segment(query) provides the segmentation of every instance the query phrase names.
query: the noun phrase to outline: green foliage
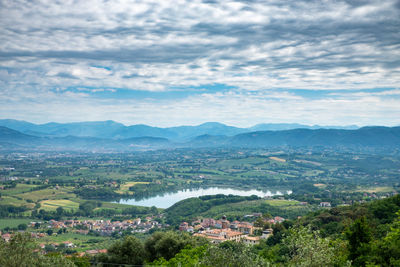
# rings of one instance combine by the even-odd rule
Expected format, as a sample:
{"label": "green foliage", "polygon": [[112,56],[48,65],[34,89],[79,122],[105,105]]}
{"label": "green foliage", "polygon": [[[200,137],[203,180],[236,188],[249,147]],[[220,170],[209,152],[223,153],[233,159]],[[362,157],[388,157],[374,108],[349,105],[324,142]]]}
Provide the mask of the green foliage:
{"label": "green foliage", "polygon": [[262,266],[266,266],[267,262],[251,250],[251,248],[241,243],[231,243],[228,241],[223,243],[219,246],[209,246],[204,255],[199,262],[199,266],[228,267],[238,267],[247,266],[251,267]]}
{"label": "green foliage", "polygon": [[147,239],[145,243],[145,247],[147,254],[148,261],[151,262],[161,257],[168,260],[175,256],[181,250],[186,247],[195,247],[204,244],[206,241],[203,239],[198,239],[192,237],[186,233],[181,233],[169,231],[167,232],[155,232],[151,237]]}
{"label": "green foliage", "polygon": [[346,232],[346,236],[348,240],[349,244],[349,259],[353,261],[353,265],[358,266],[365,266],[370,256],[370,251],[371,249],[370,242],[372,238],[371,235],[371,231],[365,217],[362,217],[354,221],[354,223],[350,226]]}
{"label": "green foliage", "polygon": [[390,230],[387,234],[383,239],[377,240],[372,244],[372,256],[369,262],[381,266],[400,266],[400,211],[396,213],[398,217],[396,220],[391,226]]}
{"label": "green foliage", "polygon": [[369,208],[375,218],[377,218],[380,222],[381,223],[389,223],[393,221],[396,217],[396,213],[400,208],[400,194],[395,196],[387,199],[374,201],[375,202],[370,203]]}
{"label": "green foliage", "polygon": [[108,250],[107,254],[102,254],[98,256],[98,261],[102,263],[102,266],[113,266],[113,264],[142,265],[145,259],[145,252],[143,244],[140,240],[133,236],[127,236],[122,240],[120,240],[113,244]]}
{"label": "green foliage", "polygon": [[283,239],[282,243],[286,248],[287,252],[286,259],[287,264],[291,266],[308,266],[312,267],[327,266],[341,266],[350,265],[350,262],[343,262],[343,257],[337,257],[341,254],[339,252],[333,245],[332,247],[330,238],[322,238],[318,231],[313,231],[308,227],[292,227],[288,232],[287,236]]}
{"label": "green foliage", "polygon": [[17,230],[20,230],[25,231],[27,228],[27,226],[24,222],[23,224],[19,224],[17,228],[19,229]]}
{"label": "green foliage", "polygon": [[171,267],[190,266],[194,266],[199,265],[199,261],[204,255],[208,247],[208,245],[198,246],[200,247],[191,248],[187,248],[183,249],[172,258],[168,261],[166,260],[162,257],[156,260],[149,265],[151,266],[164,266]]}
{"label": "green foliage", "polygon": [[98,207],[99,206],[101,206],[101,202],[91,201],[85,201],[79,205],[79,210],[82,211],[83,214],[87,216],[88,215],[92,214],[94,209]]}
{"label": "green foliage", "polygon": [[0,266],[5,267],[29,267],[33,266],[38,267],[50,267],[54,266],[67,267],[71,267],[75,266],[73,262],[58,254],[48,255],[44,256],[37,252],[37,248],[34,241],[29,233],[22,234],[18,234],[14,235],[8,243],[0,239]]}
{"label": "green foliage", "polygon": [[120,195],[116,193],[110,188],[106,187],[101,187],[103,188],[79,188],[75,190],[74,189],[74,193],[85,199],[91,199],[108,200],[112,200],[120,197]]}

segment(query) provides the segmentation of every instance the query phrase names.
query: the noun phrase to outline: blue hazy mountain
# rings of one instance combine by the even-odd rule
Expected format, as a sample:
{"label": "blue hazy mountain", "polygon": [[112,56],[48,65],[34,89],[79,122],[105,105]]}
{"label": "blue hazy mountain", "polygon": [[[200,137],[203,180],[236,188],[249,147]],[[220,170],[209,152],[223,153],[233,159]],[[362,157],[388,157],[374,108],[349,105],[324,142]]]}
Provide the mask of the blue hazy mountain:
{"label": "blue hazy mountain", "polygon": [[13,120],[7,119],[5,120],[0,120],[0,125],[28,134],[39,136],[50,136],[59,137],[70,136],[89,137],[112,138],[115,132],[126,127],[123,124],[112,121],[87,122],[67,123],[54,123],[54,122],[43,124],[34,124],[29,122],[23,121]]}
{"label": "blue hazy mountain", "polygon": [[71,123],[57,123],[35,124],[24,121],[6,119],[0,121],[0,126],[4,126],[21,132],[27,134],[36,136],[59,137],[73,136],[82,137],[110,138],[113,139],[123,139],[148,136],[164,138],[176,141],[187,141],[202,135],[213,135],[217,136],[221,135],[232,136],[243,133],[250,132],[272,130],[270,131],[283,130],[289,130],[298,128],[311,129],[327,128],[346,129],[355,129],[359,127],[355,126],[310,126],[299,124],[259,124],[249,128],[242,128],[230,126],[216,122],[209,122],[194,126],[182,126],[163,128],[150,126],[142,124],[127,126],[117,122],[113,121],[83,122]]}
{"label": "blue hazy mountain", "polygon": [[233,136],[223,135],[214,135],[204,134],[191,139],[190,141],[178,142],[169,140],[166,138],[150,136],[135,137],[120,139],[89,137],[66,136],[62,137],[44,136],[36,136],[25,134],[15,130],[0,126],[0,148],[5,149],[66,150],[95,151],[123,151],[157,149],[191,147],[232,147],[255,148],[269,148],[290,147],[297,148],[301,147],[312,148],[318,147],[322,148],[326,147],[338,149],[388,149],[400,149],[400,127],[383,127],[379,126],[365,127],[354,130],[332,129],[299,129],[276,131],[260,131],[237,134]]}
{"label": "blue hazy mountain", "polygon": [[387,127],[373,126],[371,127],[365,127],[355,130],[331,129],[298,129],[278,131],[262,131],[240,134],[229,139],[229,144],[233,146],[254,147],[280,147],[284,146],[295,147],[314,147],[318,146],[325,147],[345,147],[349,148],[366,147],[385,147],[400,148],[400,127]]}
{"label": "blue hazy mountain", "polygon": [[60,150],[66,150],[71,151],[75,150],[84,151],[118,151],[141,150],[158,149],[166,147],[169,147],[169,140],[164,138],[152,137],[139,137],[119,140],[113,139],[90,137],[65,136],[61,137],[47,136],[36,136],[25,134],[15,130],[0,125],[0,149],[9,150],[51,150],[55,151]]}
{"label": "blue hazy mountain", "polygon": [[252,127],[248,128],[248,130],[253,131],[270,131],[285,130],[300,129],[298,128],[305,129],[346,129],[351,130],[358,129],[359,127],[355,125],[343,126],[327,126],[313,125],[311,126],[302,124],[292,123],[265,123],[261,124],[258,124]]}

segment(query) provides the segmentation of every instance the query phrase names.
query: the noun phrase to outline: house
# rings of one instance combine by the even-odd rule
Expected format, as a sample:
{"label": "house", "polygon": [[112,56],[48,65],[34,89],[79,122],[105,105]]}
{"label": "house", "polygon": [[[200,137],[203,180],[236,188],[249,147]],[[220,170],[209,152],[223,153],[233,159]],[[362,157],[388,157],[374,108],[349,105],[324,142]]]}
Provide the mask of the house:
{"label": "house", "polygon": [[258,236],[255,237],[251,236],[244,236],[242,239],[243,242],[248,245],[255,245],[260,243],[260,237]]}
{"label": "house", "polygon": [[186,222],[182,222],[179,226],[179,230],[182,231],[187,231],[187,230],[189,226],[190,225]]}
{"label": "house", "polygon": [[267,239],[271,236],[273,235],[273,229],[267,229],[263,231],[262,234],[261,239]]}
{"label": "house", "polygon": [[67,248],[72,248],[76,247],[72,242],[66,241],[64,242],[63,243],[66,249]]}
{"label": "house", "polygon": [[238,231],[245,234],[249,234],[252,235],[253,233],[253,225],[250,223],[246,222],[242,222],[237,225],[238,229]]}
{"label": "house", "polygon": [[320,207],[331,207],[331,203],[329,202],[320,202]]}
{"label": "house", "polygon": [[285,219],[281,217],[277,216],[275,218],[274,216],[274,221],[277,223],[283,223],[281,222],[285,221]]}
{"label": "house", "polygon": [[9,241],[11,238],[12,237],[11,234],[5,233],[7,234],[3,234],[1,237],[5,242],[9,242]]}
{"label": "house", "polygon": [[215,225],[216,221],[214,219],[210,218],[204,218],[201,223],[202,227],[207,228],[209,227],[213,227]]}
{"label": "house", "polygon": [[226,241],[233,241],[238,242],[240,241],[243,234],[243,233],[229,229],[210,229],[212,230],[207,230],[194,234],[194,236],[199,236],[204,237],[208,239],[213,243],[220,243]]}

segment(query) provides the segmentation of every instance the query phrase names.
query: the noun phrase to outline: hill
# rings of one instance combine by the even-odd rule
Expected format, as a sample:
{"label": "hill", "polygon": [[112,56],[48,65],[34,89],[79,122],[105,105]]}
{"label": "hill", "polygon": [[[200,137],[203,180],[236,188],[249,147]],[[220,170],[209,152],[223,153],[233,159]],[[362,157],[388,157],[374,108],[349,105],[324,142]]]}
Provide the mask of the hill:
{"label": "hill", "polygon": [[[333,148],[343,150],[386,149],[400,149],[400,127],[377,127],[366,127],[355,130],[327,129],[300,129],[277,131],[260,131],[240,134],[233,136],[203,134],[185,142],[173,142],[166,138],[157,136],[140,136],[120,139],[74,136],[70,135],[61,137],[47,136],[38,136],[30,135],[4,127],[0,127],[0,140],[2,147],[10,149],[15,148],[54,150],[76,150],[119,151],[141,150],[171,148],[198,147],[229,147],[252,148],[278,148],[282,147],[303,148]],[[207,129],[208,125],[203,125],[203,129]],[[115,126],[114,122],[109,122],[110,125]],[[180,133],[182,137],[186,133]],[[142,135],[147,131],[143,130]],[[147,129],[147,125],[145,127],[141,129]],[[169,135],[173,135],[172,131]]]}
{"label": "hill", "polygon": [[290,130],[299,128],[310,129],[330,128],[343,129],[354,129],[358,126],[319,126],[317,125],[311,126],[299,124],[290,124],[286,123],[276,124],[260,124],[247,128],[242,128],[230,126],[216,122],[208,122],[195,126],[180,126],[163,128],[140,124],[126,126],[120,123],[113,121],[105,121],[66,123],[57,123],[53,122],[44,124],[34,124],[29,122],[9,119],[0,120],[0,125],[23,133],[36,136],[59,137],[73,136],[84,137],[106,138],[111,139],[123,139],[148,136],[166,138],[175,141],[182,142],[186,142],[200,135],[232,136],[243,133],[258,131],[271,131]]}

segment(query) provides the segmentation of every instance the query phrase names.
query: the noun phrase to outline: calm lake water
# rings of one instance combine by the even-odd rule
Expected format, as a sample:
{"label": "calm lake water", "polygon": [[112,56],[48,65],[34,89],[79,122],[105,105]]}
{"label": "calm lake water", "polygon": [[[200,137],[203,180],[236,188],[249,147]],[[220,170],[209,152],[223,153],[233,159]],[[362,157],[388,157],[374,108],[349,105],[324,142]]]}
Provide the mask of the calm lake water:
{"label": "calm lake water", "polygon": [[214,195],[219,194],[230,195],[228,194],[243,196],[247,196],[256,195],[260,197],[272,196],[277,195],[290,194],[293,192],[289,190],[281,191],[271,191],[249,190],[242,190],[229,188],[225,188],[211,187],[212,188],[201,189],[187,189],[181,190],[177,192],[171,193],[164,193],[164,194],[140,200],[131,199],[125,200],[121,200],[117,203],[144,206],[154,206],[158,208],[167,208],[178,202],[187,198],[196,197],[207,195]]}

